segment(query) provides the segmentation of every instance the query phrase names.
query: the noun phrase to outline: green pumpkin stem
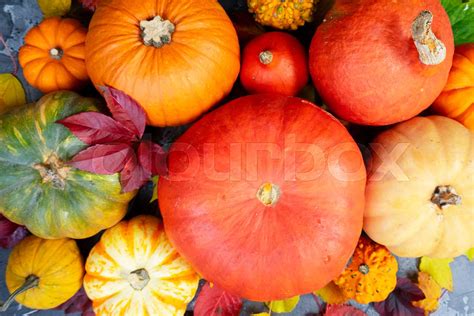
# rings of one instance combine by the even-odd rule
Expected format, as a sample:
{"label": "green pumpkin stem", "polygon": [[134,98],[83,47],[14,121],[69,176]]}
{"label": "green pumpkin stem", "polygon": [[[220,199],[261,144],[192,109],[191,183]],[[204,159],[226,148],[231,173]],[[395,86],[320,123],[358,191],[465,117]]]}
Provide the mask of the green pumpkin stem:
{"label": "green pumpkin stem", "polygon": [[29,275],[25,280],[25,281],[22,286],[18,288],[13,292],[10,295],[7,299],[2,305],[1,303],[0,312],[5,312],[9,307],[16,297],[26,291],[39,285],[39,277],[38,277],[34,275]]}
{"label": "green pumpkin stem", "polygon": [[172,35],[175,30],[175,26],[170,20],[165,20],[159,16],[155,16],[152,20],[144,20],[140,21],[141,36],[144,44],[147,46],[153,46],[159,48],[167,44],[171,43]]}

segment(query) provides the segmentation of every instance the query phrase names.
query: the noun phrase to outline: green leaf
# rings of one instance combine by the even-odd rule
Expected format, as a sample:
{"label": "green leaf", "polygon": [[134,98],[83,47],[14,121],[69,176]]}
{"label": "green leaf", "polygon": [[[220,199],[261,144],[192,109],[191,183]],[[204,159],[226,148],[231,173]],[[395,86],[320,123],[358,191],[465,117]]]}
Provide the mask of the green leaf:
{"label": "green leaf", "polygon": [[468,258],[471,262],[472,261],[474,260],[474,248],[472,248],[468,250],[465,254]]}
{"label": "green leaf", "polygon": [[441,259],[425,257],[422,257],[420,264],[420,271],[428,273],[440,286],[450,291],[453,291],[452,271],[449,264],[454,260],[451,258]]}
{"label": "green leaf", "polygon": [[158,175],[152,177],[153,187],[153,194],[151,199],[149,203],[151,203],[157,200],[157,188],[159,177]]}
{"label": "green leaf", "polygon": [[289,298],[289,299],[266,302],[265,304],[272,312],[279,313],[288,313],[294,310],[298,303],[300,298],[299,296],[294,296],[296,297]]}
{"label": "green leaf", "polygon": [[63,16],[67,14],[70,10],[71,6],[71,0],[37,0],[39,6],[45,18],[56,16]]}
{"label": "green leaf", "polygon": [[0,74],[0,114],[6,112],[12,108],[21,106],[26,104],[25,92],[22,85],[18,79],[12,74],[8,73]]}
{"label": "green leaf", "polygon": [[468,0],[470,1],[462,0],[441,0],[441,2],[449,16],[453,31],[454,35],[455,45],[474,42],[474,0]]}

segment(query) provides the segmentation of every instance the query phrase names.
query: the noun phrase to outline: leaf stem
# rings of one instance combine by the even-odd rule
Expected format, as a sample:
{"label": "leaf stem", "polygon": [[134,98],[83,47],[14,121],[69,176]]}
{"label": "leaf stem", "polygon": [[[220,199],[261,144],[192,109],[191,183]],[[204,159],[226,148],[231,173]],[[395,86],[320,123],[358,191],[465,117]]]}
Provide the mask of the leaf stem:
{"label": "leaf stem", "polygon": [[5,40],[4,39],[2,34],[0,34],[0,43],[4,46],[7,53],[12,63],[13,67],[13,74],[16,75],[18,71],[18,67],[16,62],[13,56],[11,51],[7,45]]}

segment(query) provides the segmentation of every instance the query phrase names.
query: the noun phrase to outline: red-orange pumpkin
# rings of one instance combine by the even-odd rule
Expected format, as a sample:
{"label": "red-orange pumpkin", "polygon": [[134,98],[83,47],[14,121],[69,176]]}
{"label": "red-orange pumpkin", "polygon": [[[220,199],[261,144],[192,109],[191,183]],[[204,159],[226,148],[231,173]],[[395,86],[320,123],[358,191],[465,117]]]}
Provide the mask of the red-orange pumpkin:
{"label": "red-orange pumpkin", "polygon": [[169,155],[169,177],[161,177],[158,190],[159,202],[167,235],[180,253],[203,277],[231,293],[251,300],[264,301],[287,298],[317,290],[339,275],[353,252],[361,231],[365,184],[365,169],[359,149],[347,131],[339,121],[308,101],[292,97],[265,95],[254,95],[237,99],[207,115],[195,124],[172,145]]}
{"label": "red-orange pumpkin", "polygon": [[238,75],[240,66],[240,54],[237,34],[230,20],[223,9],[216,0],[136,0],[101,0],[90,23],[86,43],[86,65],[91,79],[96,86],[109,85],[125,92],[141,104],[147,113],[149,124],[158,126],[179,125],[193,120],[223,98],[231,89]]}
{"label": "red-orange pumpkin", "polygon": [[322,97],[332,111],[345,120],[364,125],[385,125],[406,120],[416,115],[429,106],[441,92],[447,80],[452,61],[454,49],[453,36],[449,19],[439,0],[400,0],[396,1],[372,0],[336,0],[321,26],[317,29],[310,48],[310,70],[314,83]]}
{"label": "red-orange pumpkin", "polygon": [[240,78],[242,84],[249,93],[278,93],[291,96],[296,94],[304,87],[308,80],[307,54],[303,46],[295,37],[283,32],[269,32],[259,36],[248,43],[243,52],[241,73]]}

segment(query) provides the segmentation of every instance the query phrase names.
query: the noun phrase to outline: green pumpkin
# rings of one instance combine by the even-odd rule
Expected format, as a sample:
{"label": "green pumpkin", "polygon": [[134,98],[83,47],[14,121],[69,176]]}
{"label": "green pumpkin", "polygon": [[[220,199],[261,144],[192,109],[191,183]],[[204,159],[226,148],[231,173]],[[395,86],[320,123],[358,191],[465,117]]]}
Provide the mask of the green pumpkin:
{"label": "green pumpkin", "polygon": [[43,238],[61,238],[66,237],[78,239],[89,237],[106,228],[113,226],[123,218],[126,212],[128,203],[133,197],[135,193],[122,194],[119,175],[98,175],[78,170],[65,163],[87,146],[65,127],[55,122],[77,113],[87,111],[97,111],[97,102],[92,99],[84,98],[72,92],[62,91],[48,94],[39,100],[36,104],[28,105],[0,116],[0,212],[11,221],[24,225],[34,234]]}

